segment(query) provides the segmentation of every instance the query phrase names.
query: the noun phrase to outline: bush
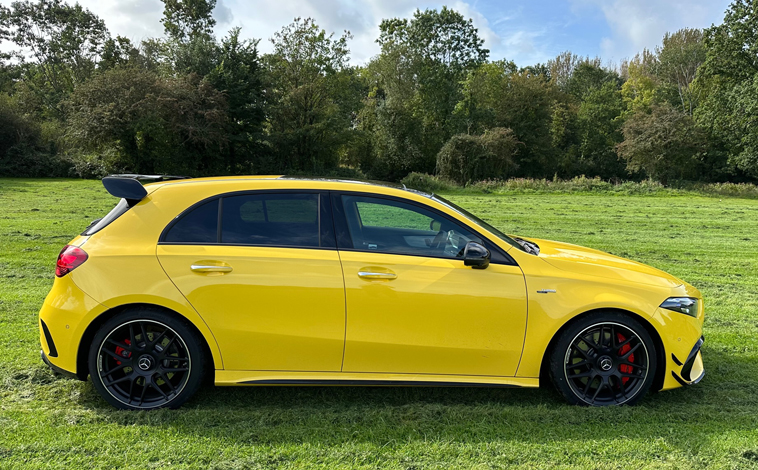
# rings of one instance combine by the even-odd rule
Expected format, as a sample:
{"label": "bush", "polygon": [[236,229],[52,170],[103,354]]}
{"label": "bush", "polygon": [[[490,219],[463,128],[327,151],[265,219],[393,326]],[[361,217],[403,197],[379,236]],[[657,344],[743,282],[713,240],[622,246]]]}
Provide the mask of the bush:
{"label": "bush", "polygon": [[462,185],[474,181],[492,178],[504,178],[512,174],[518,166],[513,162],[519,143],[511,129],[503,128],[494,128],[479,136],[461,134],[455,135],[442,147],[437,157],[437,170],[440,176]]}
{"label": "bush", "polygon": [[15,101],[7,95],[1,95],[0,100],[0,175],[15,177],[46,177],[63,176],[67,174],[69,165],[57,156],[55,146],[51,144],[45,148],[44,142],[56,137],[49,129],[34,122],[28,115],[24,114]]}
{"label": "bush", "polygon": [[430,193],[444,191],[449,191],[457,189],[458,187],[455,183],[442,178],[427,174],[415,172],[409,174],[401,180],[401,184],[405,185],[407,188]]}
{"label": "bush", "polygon": [[361,170],[353,168],[340,166],[331,169],[318,172],[297,171],[287,172],[288,176],[298,176],[307,177],[326,178],[346,179],[355,180],[367,180],[367,177]]}

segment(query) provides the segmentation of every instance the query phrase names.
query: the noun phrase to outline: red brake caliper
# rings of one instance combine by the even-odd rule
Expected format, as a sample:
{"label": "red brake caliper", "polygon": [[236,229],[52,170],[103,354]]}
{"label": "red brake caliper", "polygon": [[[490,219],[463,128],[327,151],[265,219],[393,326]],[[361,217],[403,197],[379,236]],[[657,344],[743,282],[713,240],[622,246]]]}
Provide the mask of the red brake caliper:
{"label": "red brake caliper", "polygon": [[[623,364],[619,366],[619,370],[621,373],[630,374],[633,372],[633,367],[629,365]],[[618,355],[622,356],[628,352],[631,348],[630,344],[626,344],[618,351]],[[617,332],[617,336],[619,343],[625,342],[626,338],[621,334]],[[629,377],[623,377],[621,382],[625,385],[629,381]],[[631,354],[628,359],[628,362],[634,362],[634,354]]]}
{"label": "red brake caliper", "polygon": [[[130,352],[119,346],[117,346],[115,350],[115,354],[122,357],[127,358],[131,357],[131,352]],[[130,346],[132,342],[128,339],[124,339],[124,343]],[[121,361],[116,361],[118,365],[121,365]]]}

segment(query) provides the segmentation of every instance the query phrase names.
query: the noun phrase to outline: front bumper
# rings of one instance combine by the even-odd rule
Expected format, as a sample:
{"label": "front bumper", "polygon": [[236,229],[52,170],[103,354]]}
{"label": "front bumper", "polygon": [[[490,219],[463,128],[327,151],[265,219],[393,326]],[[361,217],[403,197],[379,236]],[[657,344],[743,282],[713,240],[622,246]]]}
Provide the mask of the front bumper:
{"label": "front bumper", "polygon": [[672,370],[671,373],[675,380],[684,386],[696,384],[701,381],[705,374],[704,367],[700,350],[704,342],[704,338],[702,336],[692,349],[684,363],[672,353],[672,359],[676,364],[681,366],[681,370],[679,374]]}

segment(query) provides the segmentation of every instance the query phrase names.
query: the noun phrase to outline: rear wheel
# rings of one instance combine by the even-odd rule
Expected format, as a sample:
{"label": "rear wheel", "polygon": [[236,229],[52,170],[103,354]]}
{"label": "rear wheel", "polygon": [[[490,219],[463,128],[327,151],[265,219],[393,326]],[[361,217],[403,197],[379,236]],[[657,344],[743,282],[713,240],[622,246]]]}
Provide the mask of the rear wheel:
{"label": "rear wheel", "polygon": [[197,334],[183,322],[161,311],[147,308],[135,308],[123,312],[107,322],[96,334],[89,351],[89,370],[95,389],[111,404],[121,409],[140,410],[166,407],[175,408],[187,401],[198,389],[203,379],[205,359],[201,341]]}
{"label": "rear wheel", "polygon": [[573,324],[560,335],[550,355],[550,377],[558,390],[571,404],[590,406],[633,405],[647,393],[655,377],[657,362],[657,355],[654,342],[645,328],[633,318],[616,312],[599,312],[588,316]]}

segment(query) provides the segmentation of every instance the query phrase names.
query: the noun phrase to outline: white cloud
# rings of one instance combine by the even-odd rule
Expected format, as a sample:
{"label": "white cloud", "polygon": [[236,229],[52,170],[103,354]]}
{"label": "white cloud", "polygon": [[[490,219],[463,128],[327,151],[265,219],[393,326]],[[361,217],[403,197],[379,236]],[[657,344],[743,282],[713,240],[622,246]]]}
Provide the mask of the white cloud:
{"label": "white cloud", "polygon": [[721,19],[731,0],[571,0],[575,6],[594,6],[601,10],[613,35],[601,39],[600,46],[604,59],[620,60],[632,56],[644,48],[651,49],[658,45],[666,32],[673,32],[684,27],[701,28],[710,26],[714,19]]}
{"label": "white cloud", "polygon": [[[405,0],[218,0],[213,16],[217,20],[216,35],[223,36],[232,27],[241,26],[243,37],[261,39],[259,47],[263,53],[271,50],[270,38],[277,31],[297,17],[312,17],[325,30],[339,36],[348,29],[354,37],[349,43],[352,62],[356,64],[364,63],[380,51],[375,41],[379,35],[379,25],[382,19],[398,17],[409,18],[416,9],[439,8],[446,4],[472,19],[485,41],[485,46],[496,51],[501,45],[501,39],[490,27],[487,19],[469,3],[459,0],[452,3],[441,0],[420,0],[412,2]],[[163,27],[160,21],[163,9],[162,0],[67,0],[72,3],[76,1],[102,18],[113,35],[122,35],[137,43],[144,39],[163,36]],[[0,4],[9,5],[12,0],[0,0]]]}

